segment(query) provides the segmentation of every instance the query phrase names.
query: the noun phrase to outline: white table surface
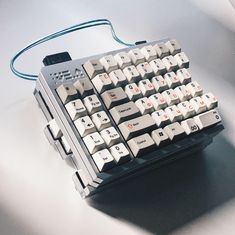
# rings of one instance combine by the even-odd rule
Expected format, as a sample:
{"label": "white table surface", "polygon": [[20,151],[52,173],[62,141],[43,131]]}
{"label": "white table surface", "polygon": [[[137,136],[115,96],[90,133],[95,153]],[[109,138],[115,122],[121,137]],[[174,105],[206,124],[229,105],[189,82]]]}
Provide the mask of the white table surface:
{"label": "white table surface", "polygon": [[[29,235],[38,234],[42,235],[107,234],[180,234],[235,234],[235,110],[235,10],[228,0],[197,0],[119,1],[94,1],[68,0],[64,1],[28,0],[0,0],[0,77],[1,81],[0,102],[1,113],[0,118],[0,235]],[[191,71],[194,79],[203,84],[204,89],[215,93],[220,102],[220,109],[225,129],[205,151],[145,174],[107,191],[91,200],[82,200],[74,188],[71,178],[74,171],[60,159],[59,155],[48,142],[43,133],[46,122],[32,94],[35,83],[16,78],[9,70],[9,60],[16,51],[34,39],[73,24],[91,19],[107,17],[114,23],[117,34],[126,41],[155,40],[170,37],[178,39],[191,60]],[[22,70],[36,74],[40,71],[41,61],[45,55],[67,50],[74,59],[120,48],[112,39],[108,28],[101,27],[72,34],[38,47],[25,54],[16,66]]]}

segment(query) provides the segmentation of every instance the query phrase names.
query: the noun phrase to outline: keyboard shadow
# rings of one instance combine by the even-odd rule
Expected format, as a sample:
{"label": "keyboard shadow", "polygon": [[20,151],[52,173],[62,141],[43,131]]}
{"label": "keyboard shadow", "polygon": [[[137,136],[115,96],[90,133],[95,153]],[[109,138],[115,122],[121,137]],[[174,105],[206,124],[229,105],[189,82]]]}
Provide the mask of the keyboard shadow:
{"label": "keyboard shadow", "polygon": [[235,197],[235,187],[230,187],[235,184],[235,164],[234,149],[221,134],[215,139],[213,144],[203,151],[197,153],[164,166],[118,184],[92,197],[87,200],[90,206],[109,215],[118,219],[126,221],[155,234],[167,234],[210,211],[216,207]]}

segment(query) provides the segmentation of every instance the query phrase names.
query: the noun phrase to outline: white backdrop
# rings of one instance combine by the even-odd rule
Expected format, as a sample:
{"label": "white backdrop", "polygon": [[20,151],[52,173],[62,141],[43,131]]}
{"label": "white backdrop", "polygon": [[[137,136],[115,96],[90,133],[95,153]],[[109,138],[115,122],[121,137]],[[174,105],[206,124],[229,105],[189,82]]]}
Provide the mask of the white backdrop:
{"label": "white backdrop", "polygon": [[[235,99],[235,11],[229,0],[178,0],[112,1],[104,0],[98,1],[72,0],[62,1],[10,0],[0,0],[0,77],[1,81],[0,102],[0,141],[1,145],[0,164],[0,235],[40,234],[44,235],[103,234],[169,234],[235,234],[235,121],[234,103]],[[36,83],[21,80],[12,75],[9,70],[9,60],[16,51],[34,39],[76,23],[97,18],[109,18],[113,23],[118,35],[125,40],[132,42],[140,40],[150,41],[168,37],[176,38],[191,59],[191,71],[194,79],[203,84],[204,89],[215,93],[220,102],[220,111],[223,117],[225,129],[205,151],[139,177],[116,187],[116,191],[109,190],[91,200],[82,200],[75,190],[71,177],[74,171],[61,160],[58,153],[50,146],[43,133],[43,129],[46,122],[32,94]],[[112,39],[108,29],[102,27],[80,32],[57,39],[32,50],[24,55],[16,66],[22,70],[36,74],[40,71],[41,61],[45,55],[67,50],[74,59],[120,48]]]}

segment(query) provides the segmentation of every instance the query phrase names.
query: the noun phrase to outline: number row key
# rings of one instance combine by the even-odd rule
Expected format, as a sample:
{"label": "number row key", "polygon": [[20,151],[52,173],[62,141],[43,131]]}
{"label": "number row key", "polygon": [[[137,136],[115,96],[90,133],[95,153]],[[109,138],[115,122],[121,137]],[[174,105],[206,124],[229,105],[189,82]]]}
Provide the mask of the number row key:
{"label": "number row key", "polygon": [[105,149],[100,150],[93,154],[92,153],[92,158],[100,172],[107,170],[113,167],[117,164],[120,164],[129,160],[130,160],[130,154],[128,150],[122,142],[111,147],[109,150],[105,148]]}

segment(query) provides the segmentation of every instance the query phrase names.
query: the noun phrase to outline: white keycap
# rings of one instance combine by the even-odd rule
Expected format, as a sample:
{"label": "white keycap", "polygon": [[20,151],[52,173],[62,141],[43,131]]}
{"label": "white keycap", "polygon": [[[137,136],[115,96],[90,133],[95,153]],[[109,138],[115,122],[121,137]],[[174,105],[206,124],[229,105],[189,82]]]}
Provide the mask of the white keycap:
{"label": "white keycap", "polygon": [[168,114],[161,109],[161,110],[156,111],[151,114],[151,115],[158,127],[160,127],[165,125],[171,122],[170,121]]}
{"label": "white keycap", "polygon": [[165,99],[168,105],[171,105],[179,103],[179,101],[180,101],[178,96],[174,90],[173,89],[169,89],[163,92],[162,93],[163,98]]}
{"label": "white keycap", "polygon": [[51,119],[53,120],[50,120],[48,124],[49,126],[49,128],[52,134],[54,139],[60,138],[62,135],[62,133],[58,125],[57,126],[57,121],[56,123],[55,119]]}
{"label": "white keycap", "polygon": [[90,95],[92,96],[87,96],[87,97],[83,99],[84,104],[89,113],[92,114],[102,109],[102,107],[101,103],[96,95]]}
{"label": "white keycap", "polygon": [[109,76],[115,86],[123,86],[127,84],[127,79],[123,72],[121,71],[123,70],[117,69],[119,70],[115,70],[110,73],[109,72]]}
{"label": "white keycap", "polygon": [[207,109],[207,107],[205,103],[201,98],[202,97],[196,97],[194,98],[193,98],[189,101],[191,105],[192,105],[195,110],[195,111],[197,114],[200,113],[205,112]]}
{"label": "white keycap", "polygon": [[96,129],[92,121],[89,116],[83,116],[85,117],[78,118],[78,119],[74,121],[74,123],[79,133],[82,137],[86,136],[88,134],[92,133],[96,131]]}
{"label": "white keycap", "polygon": [[115,164],[114,159],[110,152],[106,149],[102,149],[104,150],[101,150],[92,155],[92,157],[96,165],[100,172],[107,170],[111,168],[116,165]]}
{"label": "white keycap", "polygon": [[56,90],[63,104],[65,104],[72,100],[76,99],[77,97],[78,99],[78,94],[76,89],[73,84],[61,84]]}
{"label": "white keycap", "polygon": [[110,127],[108,128],[107,128],[101,131],[100,134],[104,140],[107,146],[109,146],[109,147],[120,142],[121,141],[121,137],[120,136],[114,127]]}
{"label": "white keycap", "polygon": [[131,138],[139,135],[142,133],[150,132],[156,128],[156,125],[154,121],[150,115],[148,114],[141,116],[124,122],[122,123],[118,126],[124,138],[127,140]]}
{"label": "white keycap", "polygon": [[177,73],[176,71],[177,76],[182,84],[186,84],[190,82],[191,82],[191,76],[189,72],[186,68],[181,69],[177,70]]}
{"label": "white keycap", "polygon": [[189,60],[185,53],[183,52],[181,52],[177,54],[173,57],[175,58],[177,62],[179,67],[182,68],[189,68]]}
{"label": "white keycap", "polygon": [[177,106],[180,110],[184,118],[187,118],[193,116],[195,113],[194,107],[187,101],[186,101],[179,103]]}
{"label": "white keycap", "polygon": [[152,60],[157,58],[157,54],[156,51],[152,45],[146,45],[148,46],[144,46],[141,50],[142,53],[145,57],[146,61],[148,61],[148,62]]}
{"label": "white keycap", "polygon": [[175,39],[172,39],[168,41],[164,44],[169,48],[171,54],[174,55],[181,52],[181,48],[179,44]]}
{"label": "white keycap", "polygon": [[179,86],[174,89],[174,90],[178,96],[180,100],[181,101],[185,101],[191,99],[192,97],[191,93],[189,92],[185,85],[181,85],[183,86]]}
{"label": "white keycap", "polygon": [[67,154],[71,153],[71,149],[69,144],[65,137],[66,136],[62,136],[61,138],[61,142],[64,148],[66,154]]}
{"label": "white keycap", "polygon": [[207,109],[212,109],[217,107],[218,105],[218,101],[215,96],[211,93],[207,93],[201,96],[202,99],[205,103],[207,107]]}
{"label": "white keycap", "polygon": [[151,103],[147,97],[142,98],[138,99],[135,103],[137,107],[140,111],[142,115],[153,112],[154,110],[152,103]]}
{"label": "white keycap", "polygon": [[136,65],[140,63],[143,63],[145,61],[145,57],[144,56],[141,52],[139,48],[137,48],[130,50],[128,53],[128,54],[130,57],[133,64]]}
{"label": "white keycap", "polygon": [[155,89],[153,85],[148,79],[143,79],[145,80],[141,80],[138,85],[144,97],[145,96],[149,96],[154,93],[155,93]]}
{"label": "white keycap", "polygon": [[78,118],[86,115],[87,113],[86,109],[81,100],[80,99],[76,99],[76,100],[71,101],[65,105],[66,109],[68,112],[72,120],[76,120]]}
{"label": "white keycap", "polygon": [[168,72],[170,73],[166,73],[164,76],[164,78],[167,83],[169,87],[170,88],[174,88],[180,85],[181,85],[179,78],[178,78],[174,72]]}
{"label": "white keycap", "polygon": [[92,82],[98,92],[101,93],[104,91],[113,87],[113,84],[108,74],[107,73],[104,73],[96,75],[96,77],[92,79]]}
{"label": "white keycap", "polygon": [[153,106],[155,110],[163,109],[163,108],[167,107],[167,105],[166,101],[160,93],[156,93],[156,94],[150,96],[149,99]]}
{"label": "white keycap", "polygon": [[141,75],[140,74],[136,68],[136,67],[132,65],[130,66],[129,66],[123,69],[123,72],[126,77],[128,81],[128,82],[132,83],[130,82],[137,82],[141,79]]}
{"label": "white keycap", "polygon": [[167,72],[165,71],[167,71],[165,66],[161,60],[159,59],[155,59],[151,61],[149,62],[151,63],[149,63],[153,70],[156,75],[161,75],[165,73]]}
{"label": "white keycap", "polygon": [[94,78],[97,74],[105,72],[104,71],[104,69],[101,63],[97,60],[90,60],[86,62],[85,61],[84,65],[83,65],[88,75],[91,79]]}
{"label": "white keycap", "polygon": [[167,71],[171,72],[169,71],[174,71],[178,69],[178,65],[176,60],[175,59],[172,55],[168,56],[167,56],[162,59],[163,64],[164,64],[167,70]]}
{"label": "white keycap", "polygon": [[128,96],[130,100],[135,100],[142,97],[142,94],[139,88],[135,83],[131,83],[131,84],[125,86],[125,91]]}
{"label": "white keycap", "polygon": [[168,47],[163,43],[158,43],[158,46],[161,50],[161,56],[158,57],[162,58],[166,56],[170,55],[170,52]]}
{"label": "white keycap", "polygon": [[141,115],[138,108],[136,106],[134,102],[130,101],[130,102],[125,103],[121,105],[116,106],[111,109],[110,108],[110,112],[113,118],[116,123],[116,124],[120,124],[121,122],[135,118]]}
{"label": "white keycap", "polygon": [[171,140],[175,140],[179,139],[184,136],[185,136],[185,133],[183,127],[177,122],[170,124],[167,126],[163,128],[163,129],[168,136]]}
{"label": "white keycap", "polygon": [[151,81],[155,88],[156,92],[161,92],[169,88],[166,81],[165,80],[160,74],[159,76],[153,77],[151,80]]}
{"label": "white keycap", "polygon": [[96,127],[99,131],[110,126],[111,124],[111,122],[109,118],[105,112],[106,111],[102,111],[95,113],[91,116],[92,120]]}
{"label": "white keycap", "polygon": [[118,69],[118,65],[117,62],[112,55],[107,55],[103,57],[100,60],[100,62],[104,67],[107,73],[108,73],[114,70]]}
{"label": "white keycap", "polygon": [[158,44],[155,44],[153,47],[155,50],[158,58],[161,58],[162,54],[162,51]]}
{"label": "white keycap", "polygon": [[148,153],[153,150],[155,149],[155,144],[153,140],[150,136],[149,134],[145,134],[138,136],[134,138],[133,138],[127,142],[134,156],[137,157],[146,153]]}
{"label": "white keycap", "polygon": [[93,154],[99,150],[103,149],[104,147],[105,149],[105,143],[104,141],[98,132],[94,132],[94,133],[88,135],[83,138],[83,140],[90,153]]}
{"label": "white keycap", "polygon": [[221,118],[217,110],[213,109],[213,110],[208,111],[202,114],[200,114],[194,117],[194,120],[195,122],[198,126],[200,130],[201,130],[205,128],[216,124],[220,122],[221,120]]}
{"label": "white keycap", "polygon": [[85,77],[83,78],[79,78],[74,84],[74,86],[78,91],[82,97],[84,97],[88,95],[92,95],[94,93],[93,86],[90,80],[88,79],[90,78]]}
{"label": "white keycap", "polygon": [[129,152],[123,143],[120,143],[115,145],[110,148],[110,151],[115,160],[117,164],[120,163],[122,163],[130,159],[130,154]]}
{"label": "white keycap", "polygon": [[118,88],[111,89],[102,93],[101,98],[102,96],[103,101],[108,109],[109,109],[117,105],[119,105],[123,103],[128,102],[129,100],[126,93],[124,91],[121,87],[116,87]]}
{"label": "white keycap", "polygon": [[120,68],[122,69],[127,66],[130,66],[131,64],[131,60],[127,53],[125,52],[121,52],[117,53],[114,57],[116,60]]}
{"label": "white keycap", "polygon": [[181,122],[181,125],[186,133],[188,135],[195,132],[199,131],[199,129],[194,120],[195,119],[190,118]]}
{"label": "white keycap", "polygon": [[203,94],[203,90],[201,86],[195,81],[188,83],[186,86],[189,91],[193,97],[199,96]]}
{"label": "white keycap", "polygon": [[156,144],[158,145],[156,146],[162,146],[168,143],[170,140],[168,136],[162,128],[159,128],[159,129],[152,131],[151,136]]}
{"label": "white keycap", "polygon": [[169,117],[170,121],[173,122],[179,121],[183,119],[183,116],[179,108],[175,105],[168,107],[164,110]]}
{"label": "white keycap", "polygon": [[136,67],[142,78],[147,78],[145,79],[151,78],[155,75],[154,74],[153,70],[149,64],[150,63],[145,62],[143,63],[141,63],[136,66],[138,67]]}

